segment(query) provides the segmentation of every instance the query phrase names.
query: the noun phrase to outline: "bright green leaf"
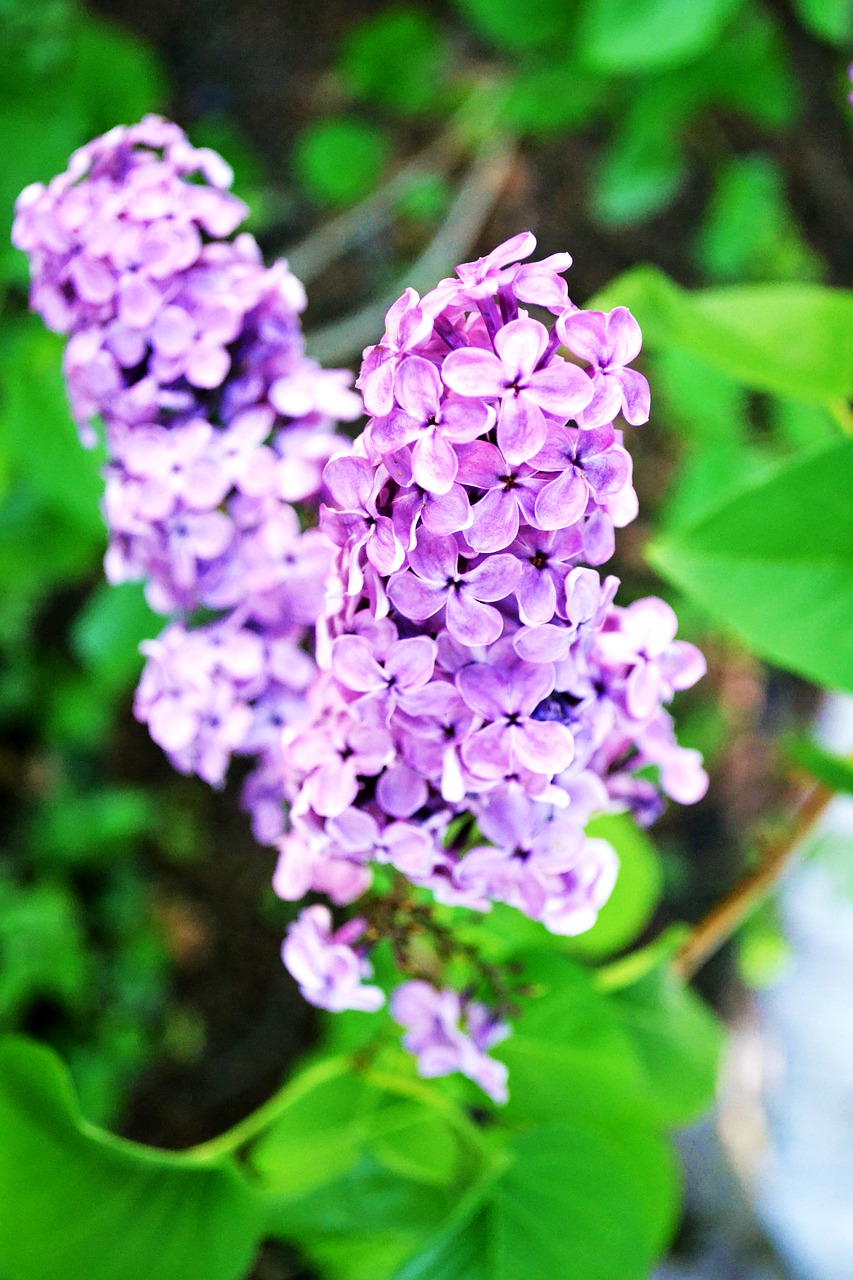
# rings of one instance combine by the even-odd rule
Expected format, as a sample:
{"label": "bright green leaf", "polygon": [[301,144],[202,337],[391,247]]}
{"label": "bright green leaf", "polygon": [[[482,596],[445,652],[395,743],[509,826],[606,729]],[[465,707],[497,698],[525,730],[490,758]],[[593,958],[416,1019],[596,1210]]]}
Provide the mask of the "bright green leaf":
{"label": "bright green leaf", "polygon": [[662,964],[635,983],[613,994],[610,998],[623,1028],[629,1033],[646,1079],[648,1090],[656,1105],[660,1123],[669,1126],[685,1124],[697,1118],[713,1101],[722,1044],[721,1025],[700,998],[673,975],[668,964]]}
{"label": "bright green leaf", "polygon": [[290,1084],[281,1113],[252,1149],[251,1164],[267,1189],[281,1195],[294,1196],[303,1194],[322,1184],[342,1177],[357,1161],[368,1130],[369,1119],[379,1100],[378,1092],[365,1083],[362,1077],[352,1071],[346,1058],[327,1059],[302,1073]]}
{"label": "bright green leaf", "polygon": [[465,1204],[456,1218],[396,1273],[395,1280],[544,1280],[643,1280],[647,1275],[647,1255],[642,1208],[618,1156],[599,1136],[580,1126],[567,1126],[537,1129],[512,1139],[507,1149],[508,1167]]}
{"label": "bright green leaf", "polygon": [[81,794],[62,792],[45,800],[38,810],[33,824],[32,837],[34,848],[44,861],[84,866],[108,861],[127,850],[143,833],[153,831],[158,807],[154,796],[142,787],[103,787],[89,789]]}
{"label": "bright green leaf", "polygon": [[445,1119],[422,1103],[411,1100],[399,1100],[386,1105],[373,1116],[368,1147],[382,1165],[403,1177],[433,1185],[446,1186],[453,1181],[458,1165],[458,1144],[452,1130]]}
{"label": "bright green leaf", "polygon": [[793,738],[786,743],[786,754],[815,779],[832,790],[844,794],[853,795],[853,762],[828,752],[818,744],[806,738]]}
{"label": "bright green leaf", "polygon": [[549,59],[522,66],[510,82],[502,113],[503,118],[512,128],[537,136],[547,136],[578,127],[590,119],[607,100],[608,84],[604,77],[592,75],[579,68],[575,59],[559,62]]}
{"label": "bright green leaf", "polygon": [[825,401],[853,397],[853,291],[830,288],[814,284],[774,284],[735,286],[689,292],[678,287],[655,267],[638,267],[613,281],[589,304],[604,309],[620,304],[630,307],[643,329],[645,344],[653,349],[674,348],[696,355],[749,388],[803,400]]}
{"label": "bright green leaf", "polygon": [[72,623],[71,640],[74,651],[105,693],[121,694],[132,685],[142,669],[143,660],[138,645],[145,639],[154,637],[162,628],[162,619],[152,611],[146,602],[142,585],[137,583],[127,583],[116,586],[103,582],[97,587]]}
{"label": "bright green leaf", "polygon": [[853,502],[853,440],[843,440],[817,453],[789,462],[745,489],[695,525],[664,537],[648,550],[651,563],[757,655],[832,687],[853,690]]}
{"label": "bright green leaf", "polygon": [[256,1247],[258,1226],[255,1197],[235,1166],[224,1162],[205,1165],[188,1156],[158,1151],[118,1139],[82,1121],[75,1105],[67,1075],[51,1052],[33,1043],[11,1038],[0,1044],[0,1259],[13,1280],[117,1280],[224,1280],[242,1280]]}
{"label": "bright green leaf", "polygon": [[708,276],[719,281],[728,281],[814,278],[820,272],[819,259],[802,241],[788,207],[780,170],[771,157],[761,154],[733,158],[720,174],[698,238],[697,250],[700,263]]}
{"label": "bright green leaf", "polygon": [[570,953],[585,959],[597,959],[616,952],[628,944],[648,922],[659,900],[662,887],[662,872],[654,846],[632,819],[625,815],[603,815],[591,820],[586,829],[589,836],[606,839],[616,851],[619,858],[619,875],[611,897],[600,911],[596,923],[590,931],[570,940]]}
{"label": "bright green leaf", "polygon": [[346,36],[341,52],[339,66],[344,79],[353,92],[368,100],[404,113],[415,114],[429,109],[441,95],[448,53],[437,25],[429,13],[412,5],[387,10],[363,20]]}
{"label": "bright green leaf", "polygon": [[90,975],[86,945],[77,905],[67,887],[45,881],[24,888],[10,880],[0,879],[0,1023],[11,1026],[32,1000],[50,998],[69,1008],[78,1008],[85,997],[87,981]]}
{"label": "bright green leaf", "polygon": [[514,50],[549,45],[553,42],[567,44],[574,34],[577,11],[577,0],[526,0],[522,12],[516,0],[454,0],[455,5],[480,33],[498,45]]}
{"label": "bright green leaf", "polygon": [[611,1098],[641,1095],[641,1080],[630,1044],[613,1013],[607,998],[596,990],[590,972],[555,952],[542,951],[523,956],[525,983],[532,991],[513,1027],[513,1034],[492,1052],[507,1064],[510,1072],[510,1098],[500,1115],[511,1122],[544,1123],[582,1113],[598,1116],[606,1113]]}
{"label": "bright green leaf", "polygon": [[662,93],[656,84],[639,90],[625,110],[612,140],[602,151],[593,178],[591,201],[593,214],[604,226],[621,227],[649,218],[667,205],[679,189],[685,173],[682,138],[693,104],[682,95]]}
{"label": "bright green leaf", "polygon": [[577,37],[581,56],[594,70],[634,74],[670,67],[694,58],[712,45],[740,6],[743,0],[669,0],[587,0]]}
{"label": "bright green leaf", "polygon": [[821,39],[837,44],[842,44],[853,40],[853,0],[794,0],[794,8],[803,24]]}
{"label": "bright green leaf", "polygon": [[392,142],[383,130],[356,119],[340,117],[314,123],[308,126],[297,141],[294,153],[294,164],[297,175],[311,196],[320,203],[335,206],[349,206],[368,194],[377,184],[390,156]]}

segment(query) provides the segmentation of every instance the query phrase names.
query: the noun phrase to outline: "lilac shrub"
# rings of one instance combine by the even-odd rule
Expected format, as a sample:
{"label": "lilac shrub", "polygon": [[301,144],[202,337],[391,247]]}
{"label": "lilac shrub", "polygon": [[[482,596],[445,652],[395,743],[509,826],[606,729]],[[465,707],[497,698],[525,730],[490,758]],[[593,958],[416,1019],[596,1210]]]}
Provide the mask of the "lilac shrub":
{"label": "lilac shrub", "polygon": [[[618,876],[615,850],[584,830],[595,813],[628,809],[644,824],[659,816],[664,796],[692,804],[708,785],[699,754],[678,746],[666,705],[705,671],[700,651],[676,638],[676,615],[656,597],[616,606],[617,579],[599,572],[614,551],[615,532],[637,514],[631,462],[618,419],[637,427],[649,418],[649,388],[632,363],[641,349],[640,327],[624,306],[606,314],[578,309],[567,296],[568,253],[530,263],[536,239],[522,232],[420,298],[411,288],[390,308],[382,341],[366,350],[358,382],[369,421],[352,445],[333,430],[360,410],[345,373],[321,370],[305,356],[298,316],[305,297],[284,263],[265,269],[252,238],[234,234],[244,214],[219,157],[191,148],[177,127],[151,117],[82,148],[66,174],[21,196],[14,237],[33,262],[33,303],[50,325],[70,333],[65,367],[74,411],[84,433],[98,414],[110,449],[105,506],[111,537],[106,566],[110,579],[144,578],[152,605],[176,619],[149,644],[135,710],[178,767],[219,785],[235,753],[258,759],[243,794],[259,839],[278,844],[275,890],[288,901],[322,893],[339,909],[362,899],[358,916],[335,929],[327,906],[308,905],[288,931],[282,955],[306,999],[325,1009],[375,1011],[385,1000],[373,977],[370,949],[385,938],[404,979],[389,1006],[424,1076],[461,1071],[499,1102],[506,1097],[506,1069],[486,1053],[507,1032],[513,1001],[510,981],[464,951],[473,979],[459,992],[448,976],[460,951],[443,906],[482,912],[506,903],[563,937],[591,929]],[[199,608],[217,615],[195,623]]]}

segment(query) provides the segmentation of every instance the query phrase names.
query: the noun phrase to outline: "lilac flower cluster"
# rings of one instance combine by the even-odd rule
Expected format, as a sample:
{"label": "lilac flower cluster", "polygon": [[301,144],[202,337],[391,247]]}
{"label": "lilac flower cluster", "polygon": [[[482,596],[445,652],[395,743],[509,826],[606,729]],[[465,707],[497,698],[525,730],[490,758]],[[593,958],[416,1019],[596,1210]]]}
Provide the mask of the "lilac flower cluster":
{"label": "lilac flower cluster", "polygon": [[[384,341],[366,351],[359,382],[371,418],[352,452],[331,459],[324,474],[331,501],[321,509],[320,527],[337,549],[317,655],[323,673],[310,691],[311,716],[285,732],[284,781],[291,827],[282,841],[276,888],[293,899],[312,888],[346,904],[367,889],[370,863],[388,864],[440,901],[486,911],[493,902],[508,903],[563,936],[588,930],[614,887],[618,859],[609,844],[584,834],[589,816],[610,807],[630,808],[646,823],[661,811],[661,791],[686,804],[700,798],[708,784],[698,754],[677,746],[665,704],[703,675],[704,659],[692,645],[677,641],[674,612],[657,598],[614,606],[617,580],[596,571],[613,551],[615,529],[636,513],[630,459],[614,416],[638,425],[648,418],[648,385],[629,365],[640,349],[639,327],[624,307],[605,315],[574,308],[562,278],[567,254],[523,266],[536,241],[522,233],[421,298],[411,289],[389,311]],[[461,1069],[498,1098],[505,1089],[485,1055],[479,1007],[415,981],[397,990],[391,1006],[426,1074]],[[552,329],[528,314],[525,303],[555,315]],[[462,815],[473,820],[474,840],[454,835]],[[559,355],[561,345],[584,364]]]}
{"label": "lilac flower cluster", "polygon": [[[305,305],[304,289],[282,260],[265,268],[253,237],[235,233],[249,211],[230,191],[231,170],[214,151],[193,148],[178,126],[151,115],[135,126],[116,128],[74,153],[66,173],[26,189],[19,198],[12,238],[32,259],[32,305],[51,328],[69,334],[64,367],[72,408],[85,442],[95,440],[91,419],[100,419],[109,449],[104,509],[111,538],[105,567],[110,581],[143,580],[153,609],[182,617],[145,648],[148,659],[135,709],[178,768],[219,784],[233,752],[260,757],[259,767],[246,784],[246,798],[259,839],[274,839],[283,826],[278,765],[281,727],[305,709],[302,695],[315,667],[300,645],[323,607],[323,581],[332,558],[328,542],[316,529],[304,530],[293,503],[316,505],[327,459],[347,446],[333,422],[358,418],[362,407],[347,371],[325,371],[306,357],[298,314]],[[188,621],[200,607],[221,616],[214,624],[192,627]]]}
{"label": "lilac flower cluster", "polygon": [[[32,303],[51,327],[69,334],[65,363],[72,408],[86,440],[99,417],[109,448],[105,510],[111,535],[106,568],[111,580],[144,579],[151,604],[174,619],[145,649],[135,711],[178,768],[219,786],[234,754],[256,760],[243,792],[257,836],[280,849],[273,887],[288,901],[318,892],[342,908],[366,894],[380,865],[404,891],[393,910],[423,913],[424,889],[439,903],[482,911],[508,903],[562,936],[588,930],[611,892],[618,870],[614,849],[584,831],[592,814],[617,807],[650,823],[667,795],[685,804],[699,799],[707,783],[698,754],[677,746],[666,704],[705,671],[699,650],[675,639],[676,616],[657,598],[615,606],[616,578],[598,573],[614,551],[615,531],[637,514],[631,463],[617,419],[638,426],[649,418],[649,386],[632,366],[642,338],[628,310],[580,311],[567,297],[567,253],[532,263],[533,235],[518,235],[421,298],[409,288],[388,313],[383,340],[367,350],[358,382],[370,420],[353,446],[333,426],[361,413],[347,373],[319,369],[305,354],[299,321],[305,294],[283,261],[265,268],[253,238],[236,232],[247,210],[229,191],[230,173],[218,155],[192,148],[178,127],[152,116],[135,126],[115,129],[75,154],[66,173],[20,196],[13,239],[33,261]],[[506,1069],[487,1053],[507,1032],[499,995],[452,991],[408,959],[405,945],[398,956],[407,979],[393,994],[389,1006],[425,1076],[461,1070],[498,1101],[506,1098]],[[373,978],[370,947],[401,926],[381,892],[337,930],[325,905],[305,907],[287,933],[282,956],[306,999],[325,1009],[375,1011],[386,998]]]}

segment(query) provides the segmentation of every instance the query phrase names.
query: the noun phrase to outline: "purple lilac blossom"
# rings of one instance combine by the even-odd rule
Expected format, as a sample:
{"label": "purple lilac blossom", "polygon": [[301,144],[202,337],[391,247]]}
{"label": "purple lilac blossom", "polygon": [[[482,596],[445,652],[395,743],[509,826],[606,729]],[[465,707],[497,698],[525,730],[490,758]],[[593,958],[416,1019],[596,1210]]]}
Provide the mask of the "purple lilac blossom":
{"label": "purple lilac blossom", "polygon": [[[612,890],[619,864],[611,845],[584,832],[592,814],[628,808],[643,822],[655,820],[665,795],[691,804],[708,785],[698,753],[678,747],[666,705],[705,671],[700,651],[676,638],[676,616],[656,598],[615,606],[616,579],[595,571],[613,554],[614,530],[632,520],[638,508],[619,416],[633,427],[649,418],[649,385],[632,366],[642,339],[629,311],[586,312],[569,301],[566,253],[528,263],[536,238],[523,231],[421,297],[411,288],[389,310],[384,338],[366,351],[358,383],[370,419],[353,446],[333,428],[361,412],[345,372],[322,370],[305,356],[299,320],[305,293],[282,261],[267,269],[251,236],[235,234],[247,210],[229,193],[230,172],[215,153],[192,148],[178,127],[151,116],[81,148],[64,175],[22,193],[13,238],[32,258],[32,304],[50,326],[70,335],[65,364],[72,406],[85,440],[99,416],[109,449],[105,506],[111,537],[106,566],[110,580],[144,579],[152,606],[176,619],[144,648],[147,660],[135,708],[177,767],[220,786],[233,754],[256,760],[243,792],[258,838],[279,846],[274,888],[289,901],[314,891],[345,907],[370,890],[372,864],[386,865],[442,902],[481,911],[506,902],[561,935],[589,930]],[[486,1052],[508,1029],[484,1003],[417,979],[397,988],[390,1006],[425,1076],[461,1070],[498,1102],[506,1098],[506,1069]],[[306,999],[326,1009],[377,1009],[385,996],[372,985],[365,922],[360,916],[334,931],[328,908],[306,907],[287,933],[282,956]],[[292,503],[319,507],[319,528],[306,528]],[[527,304],[554,316],[550,328],[527,314]],[[452,837],[460,819],[473,820],[467,842]],[[216,616],[193,626],[199,607]]]}
{"label": "purple lilac blossom", "polygon": [[385,996],[379,987],[365,984],[364,979],[372,976],[372,967],[354,946],[364,931],[364,921],[352,919],[333,933],[330,910],[319,903],[304,909],[288,930],[282,949],[283,962],[299,985],[300,994],[310,1003],[333,1012],[351,1009],[372,1013],[384,1004]]}
{"label": "purple lilac blossom", "polygon": [[438,991],[428,982],[415,980],[398,987],[391,999],[391,1014],[406,1029],[403,1039],[404,1046],[417,1057],[420,1073],[428,1078],[459,1071],[474,1081],[498,1104],[507,1101],[507,1067],[486,1055],[486,1050],[510,1034],[508,1027],[493,1016],[484,1005],[471,1001],[465,1001],[453,990]]}
{"label": "purple lilac blossom", "polygon": [[[317,669],[304,647],[324,603],[323,583],[335,550],[317,529],[304,529],[292,502],[317,506],[324,467],[348,442],[333,430],[336,420],[353,420],[362,410],[347,370],[324,370],[306,357],[299,319],[306,295],[284,261],[265,267],[253,237],[237,231],[248,210],[231,192],[229,167],[212,150],[193,148],[178,126],[151,115],[132,127],[118,127],[74,153],[65,174],[27,188],[18,200],[12,240],[31,258],[31,304],[50,327],[69,335],[64,368],[73,412],[85,443],[95,441],[92,419],[99,418],[109,451],[104,508],[110,535],[105,571],[112,582],[143,579],[153,609],[181,617],[144,648],[148,661],[136,699],[136,712],[178,768],[219,786],[233,754],[249,754],[259,762],[243,793],[260,839],[276,839],[284,829],[280,775],[281,732],[305,712],[304,690]],[[192,627],[192,614],[201,607],[219,616],[215,623]]]}
{"label": "purple lilac blossom", "polygon": [[[302,881],[317,886],[323,865],[386,863],[442,901],[487,911],[494,901],[510,904],[562,935],[590,929],[615,882],[619,862],[610,844],[584,834],[588,818],[601,810],[630,808],[642,822],[658,816],[661,791],[685,803],[699,799],[708,783],[697,754],[678,747],[665,705],[704,673],[704,659],[692,645],[675,640],[676,620],[666,604],[650,598],[621,609],[612,602],[619,582],[595,571],[613,552],[613,531],[636,514],[630,461],[616,417],[637,425],[648,417],[648,386],[630,366],[640,347],[639,327],[624,307],[607,314],[581,311],[569,301],[562,275],[568,255],[520,266],[536,244],[525,232],[421,298],[411,289],[392,307],[383,341],[366,351],[360,382],[371,417],[353,449],[329,462],[321,526],[338,550],[328,580],[325,617],[319,623],[317,658],[324,675],[312,688],[313,712],[307,727],[289,730],[283,780],[292,813],[287,875],[302,852]],[[461,1070],[484,1083],[483,1050],[460,1028],[461,998],[418,981],[400,988],[391,1005],[425,1074]],[[474,818],[478,834],[466,849],[446,839],[452,823],[464,814]],[[537,304],[557,316],[551,330],[527,315],[521,303]],[[584,366],[557,353],[561,340]],[[490,1078],[485,1089],[496,1097],[504,1087]]]}

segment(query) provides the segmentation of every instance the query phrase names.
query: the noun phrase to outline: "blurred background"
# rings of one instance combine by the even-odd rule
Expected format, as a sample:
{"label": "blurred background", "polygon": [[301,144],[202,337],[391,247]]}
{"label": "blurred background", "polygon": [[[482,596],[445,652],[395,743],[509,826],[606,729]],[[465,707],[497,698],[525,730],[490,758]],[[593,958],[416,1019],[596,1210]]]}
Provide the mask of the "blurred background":
{"label": "blurred background", "polygon": [[[833,0],[439,0],[423,3],[257,0],[98,0],[0,0],[0,294],[0,1025],[51,1042],[70,1065],[88,1117],[149,1143],[178,1147],[205,1140],[262,1103],[315,1034],[314,1021],[277,959],[289,911],[268,888],[275,852],[255,846],[238,804],[239,776],[220,793],[174,773],[130,712],[140,640],[161,628],[136,587],[105,587],[98,454],[81,450],[66,407],[59,366],[62,342],[26,314],[26,260],[7,243],[14,199],[24,185],[63,170],[72,149],[115,124],[157,109],[228,158],[266,256],[286,255],[309,289],[308,346],[324,363],[356,365],[403,282],[421,288],[523,227],[535,231],[542,254],[571,250],[570,295],[581,305],[621,272],[647,262],[687,287],[804,279],[853,287],[853,123],[847,103],[846,64],[853,50],[853,2]],[[850,1027],[853,820],[840,801],[784,899],[761,908],[701,977],[702,988],[736,1029],[718,1118],[683,1136],[689,1191],[684,1226],[661,1276],[671,1280],[849,1280],[853,1273],[853,1170],[842,1154],[853,1146],[853,1050]],[[824,407],[749,392],[709,362],[647,341],[646,370],[653,388],[653,422],[630,436],[642,516],[620,536],[615,567],[630,598],[657,591],[677,604],[684,634],[708,652],[711,674],[676,706],[680,739],[706,752],[713,784],[702,805],[667,815],[652,834],[661,856],[664,895],[652,932],[674,919],[697,920],[750,862],[759,832],[777,817],[793,786],[780,742],[821,718],[826,742],[842,752],[853,748],[852,713],[800,680],[756,663],[657,580],[643,558],[649,537],[692,520],[748,475],[835,429]],[[777,1041],[808,1079],[813,1028],[801,1016],[819,990],[828,1000],[820,1016],[836,1029],[832,1089],[809,1083],[840,1109],[823,1138],[795,1090],[769,1087]],[[788,1205],[805,1199],[785,1170],[815,1161],[823,1215],[794,1232]],[[296,1259],[268,1249],[255,1280],[305,1276]],[[775,1183],[761,1172],[776,1147]]]}

